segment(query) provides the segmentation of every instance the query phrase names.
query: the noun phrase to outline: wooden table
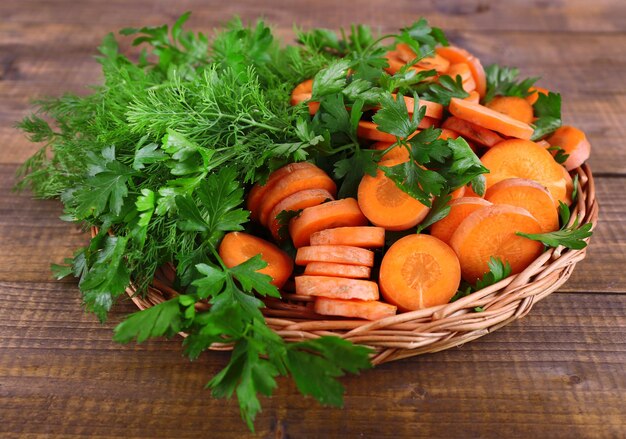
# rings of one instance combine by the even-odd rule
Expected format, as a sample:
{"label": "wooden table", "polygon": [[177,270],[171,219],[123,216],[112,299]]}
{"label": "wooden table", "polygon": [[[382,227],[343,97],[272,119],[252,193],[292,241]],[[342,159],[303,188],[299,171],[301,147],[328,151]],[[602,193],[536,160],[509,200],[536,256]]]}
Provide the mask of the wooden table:
{"label": "wooden table", "polygon": [[82,310],[75,281],[53,282],[48,264],[59,261],[86,240],[80,230],[57,219],[62,210],[58,201],[32,201],[28,194],[11,193],[16,166],[36,150],[11,126],[28,112],[31,98],[81,90],[99,80],[99,67],[93,58],[96,45],[106,33],[123,27],[171,22],[186,9],[195,11],[190,23],[193,28],[209,31],[236,13],[249,20],[264,15],[284,38],[292,38],[291,23],[336,29],[354,22],[365,22],[384,32],[406,24],[423,15],[448,31],[451,40],[475,52],[486,64],[496,61],[521,67],[524,76],[544,75],[540,85],[564,94],[564,120],[585,130],[594,146],[592,161],[602,216],[587,257],[562,289],[537,305],[527,317],[463,347],[381,366],[358,377],[343,379],[347,392],[344,410],[320,407],[314,400],[302,398],[292,383],[283,379],[275,396],[264,400],[264,410],[256,423],[259,436],[266,437],[585,437],[626,437],[626,156],[626,87],[626,2],[617,0],[525,1],[354,1],[342,3],[329,0],[309,2],[247,0],[235,2],[180,1],[4,0],[0,3],[0,370],[0,437],[243,437],[247,434],[235,401],[213,400],[202,385],[225,364],[227,354],[211,353],[191,364],[181,355],[180,340],[158,340],[126,347],[111,342],[112,328],[134,306],[127,301],[115,307],[109,322],[103,325]]}

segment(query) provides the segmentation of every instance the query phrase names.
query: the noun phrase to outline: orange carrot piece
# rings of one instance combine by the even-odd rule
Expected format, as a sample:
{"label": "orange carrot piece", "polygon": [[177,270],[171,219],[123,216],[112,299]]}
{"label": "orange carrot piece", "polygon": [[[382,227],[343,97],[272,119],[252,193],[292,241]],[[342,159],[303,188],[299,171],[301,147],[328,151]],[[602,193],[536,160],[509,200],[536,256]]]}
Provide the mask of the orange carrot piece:
{"label": "orange carrot piece", "polygon": [[308,162],[298,162],[296,163],[291,163],[280,168],[271,173],[264,185],[256,184],[252,187],[247,196],[246,203],[246,207],[251,213],[251,219],[258,220],[261,200],[264,197],[268,190],[272,189],[280,180],[280,179],[289,174],[302,169],[312,169],[316,166]]}
{"label": "orange carrot piece", "polygon": [[454,116],[491,130],[498,132],[507,136],[529,140],[532,136],[534,131],[531,126],[479,104],[472,103],[466,100],[456,98],[452,98],[450,103],[449,110]]}
{"label": "orange carrot piece", "polygon": [[486,104],[486,107],[515,119],[526,124],[532,124],[534,114],[532,105],[527,102],[524,98],[513,96],[496,96],[491,101]]}
{"label": "orange carrot piece", "polygon": [[396,315],[397,307],[382,302],[376,301],[348,300],[338,299],[331,299],[322,297],[318,297],[315,301],[313,309],[317,314],[359,318],[374,321]]}
{"label": "orange carrot piece", "polygon": [[[395,183],[384,174],[382,170],[378,170],[376,176],[365,175],[358,186],[358,203],[364,215],[375,225],[393,231],[405,230],[414,226],[424,219],[430,209],[397,187]],[[403,162],[397,161],[386,161],[380,164],[391,167]]]}
{"label": "orange carrot piece", "polygon": [[329,276],[349,278],[359,278],[368,279],[371,274],[371,268],[366,266],[324,262],[311,262],[306,265],[304,273],[305,275],[324,276]]}
{"label": "orange carrot piece", "polygon": [[[415,65],[416,67],[427,70],[433,69],[440,73],[445,72],[449,69],[450,61],[443,57],[435,53],[434,55],[425,57],[419,60]],[[413,60],[417,57],[416,53],[405,43],[400,43],[396,45],[396,52],[399,59],[407,63]]]}
{"label": "orange carrot piece", "polygon": [[325,276],[312,276],[305,275],[295,277],[296,289],[296,294],[311,296],[320,296],[330,298],[341,299],[378,300],[379,296],[378,286],[375,282],[364,280]]}
{"label": "orange carrot piece", "polygon": [[407,311],[421,309],[448,303],[456,292],[460,282],[461,270],[457,256],[449,246],[438,239],[429,235],[415,234],[402,238],[394,243],[386,252],[381,263],[379,278],[380,290],[386,301],[397,306],[400,310]]}
{"label": "orange carrot piece", "polygon": [[424,116],[420,121],[418,125],[419,130],[420,129],[424,129],[432,127],[438,127],[440,121],[437,119]]}
{"label": "orange carrot piece", "polygon": [[461,186],[450,193],[451,199],[452,200],[460,199],[460,198],[464,197],[464,195],[466,191],[466,186]]}
{"label": "orange carrot piece", "polygon": [[546,149],[551,147],[553,145],[551,145],[545,140],[539,140],[535,142],[538,145]]}
{"label": "orange carrot piece", "polygon": [[312,169],[301,169],[287,175],[282,178],[271,188],[267,190],[260,203],[259,215],[259,219],[262,224],[267,226],[269,216],[272,210],[280,201],[297,192],[310,189],[322,189],[328,191],[334,197],[336,194],[336,184],[324,171],[316,167]]}
{"label": "orange carrot piece", "polygon": [[542,253],[544,245],[539,242],[516,235],[517,232],[534,234],[541,233],[541,227],[538,221],[526,210],[515,206],[503,205],[493,205],[475,211],[462,221],[452,236],[450,242],[460,261],[463,279],[473,284],[489,271],[488,264],[491,256],[511,265],[512,274],[516,274],[522,271]]}
{"label": "orange carrot piece", "polygon": [[[449,76],[455,80],[457,76],[461,76],[462,80],[463,90],[469,93],[475,92],[476,88],[476,83],[468,64],[466,63],[457,63],[451,65],[449,70],[444,74]],[[475,93],[478,95],[478,92]]]}
{"label": "orange carrot piece", "polygon": [[305,265],[311,262],[328,262],[352,265],[359,265],[372,267],[374,263],[374,254],[372,251],[357,247],[344,245],[317,245],[315,246],[307,246],[298,248],[296,255],[295,261],[297,265]]}
{"label": "orange carrot piece", "polygon": [[[426,107],[425,116],[436,119],[441,119],[443,116],[443,105],[438,103],[419,99],[419,107]],[[404,96],[404,100],[409,114],[413,114],[414,108],[414,99],[408,96]],[[392,93],[393,98],[397,100],[397,95]]]}
{"label": "orange carrot piece", "polygon": [[465,186],[465,190],[464,197],[467,198],[471,197],[476,198],[483,198],[484,196],[479,195],[476,193],[475,193],[470,184],[469,184]]}
{"label": "orange carrot piece", "polygon": [[[450,138],[455,139],[459,137],[460,135],[459,133],[451,129],[447,128],[441,128],[441,134],[439,135],[439,139],[441,139],[445,140]],[[445,121],[444,124],[445,126]]]}
{"label": "orange carrot piece", "polygon": [[[568,172],[580,166],[589,158],[591,150],[591,146],[584,132],[572,126],[564,125],[556,130],[546,141],[552,146],[560,146],[569,156],[563,165]],[[552,153],[556,156],[556,150]]]}
{"label": "orange carrot piece", "polygon": [[561,200],[569,206],[572,202],[572,196],[574,188],[573,180],[572,177],[566,169],[562,167],[562,171],[566,184],[566,194],[563,200]]}
{"label": "orange carrot piece", "polygon": [[482,98],[486,92],[486,75],[483,67],[479,59],[470,54],[467,50],[453,46],[446,46],[444,47],[437,47],[435,50],[437,54],[447,59],[452,63],[466,63],[469,67],[476,85],[476,90]]}
{"label": "orange carrot piece", "polygon": [[307,190],[299,191],[285,198],[274,207],[268,217],[268,227],[276,240],[280,239],[279,235],[280,225],[277,216],[283,211],[295,211],[306,208],[319,205],[328,200],[334,200],[333,194],[324,189],[309,189]]}
{"label": "orange carrot piece", "polygon": [[226,266],[230,268],[238,265],[260,254],[262,259],[267,263],[267,266],[257,271],[272,277],[272,284],[278,288],[282,287],[290,276],[293,270],[293,262],[290,256],[285,252],[273,244],[258,237],[241,232],[232,232],[225,235],[220,244],[218,250],[218,254]]}
{"label": "orange carrot piece", "polygon": [[516,139],[509,139],[488,150],[481,158],[483,165],[491,171],[485,175],[487,189],[500,181],[511,178],[523,178],[533,180],[547,188],[553,197],[557,206],[559,200],[567,202],[566,191],[566,183],[561,166],[555,162],[550,153],[545,149],[531,141]]}
{"label": "orange carrot piece", "polygon": [[[309,101],[312,97],[313,79],[308,79],[297,85],[292,92],[290,102],[291,105],[294,106],[302,102]],[[319,102],[311,101],[313,102],[308,102],[309,112],[312,116],[318,111],[319,107]]]}
{"label": "orange carrot piece", "polygon": [[463,99],[476,104],[479,104],[480,100],[480,95],[475,91],[476,90],[468,92],[469,96]]}
{"label": "orange carrot piece", "polygon": [[534,105],[534,104],[537,100],[539,96],[539,94],[543,94],[548,95],[550,91],[544,88],[534,86],[529,89],[530,94],[525,98],[530,105]]}
{"label": "orange carrot piece", "polygon": [[449,245],[451,237],[462,221],[472,213],[487,206],[491,206],[493,204],[485,199],[474,197],[463,197],[450,202],[450,211],[447,216],[433,224],[430,229],[430,234]]}
{"label": "orange carrot piece", "polygon": [[310,238],[310,246],[323,245],[343,245],[366,248],[374,248],[383,247],[385,242],[385,229],[381,227],[363,226],[359,227],[341,227],[323,230],[313,233]]}
{"label": "orange carrot piece", "polygon": [[[394,147],[386,153],[381,157],[380,161],[397,160],[401,162],[407,162],[410,158],[409,152],[406,147],[399,145]],[[390,147],[394,143],[388,142],[378,142],[374,144],[373,143],[372,148],[378,150],[385,150]]]}
{"label": "orange carrot piece", "polygon": [[354,198],[347,198],[333,201],[316,206],[305,208],[298,217],[292,219],[289,225],[289,232],[295,247],[298,248],[309,245],[311,235],[315,232],[322,230],[336,227],[353,226],[364,226],[368,224],[367,218],[362,213],[357,202]]}
{"label": "orange carrot piece", "polygon": [[369,121],[359,121],[357,129],[357,136],[364,139],[376,141],[388,142],[392,143],[396,141],[396,137],[388,133],[382,132],[377,129],[378,125],[373,122]]}
{"label": "orange carrot piece", "polygon": [[515,206],[522,208],[529,212],[540,223],[543,233],[552,232],[559,229],[559,215],[552,196],[549,191],[538,183],[531,180],[518,178],[509,179],[503,180],[489,188],[486,193],[485,199],[494,204],[503,204]]}
{"label": "orange carrot piece", "polygon": [[503,141],[505,139],[493,131],[456,117],[449,117],[442,125],[443,128],[454,131],[467,140],[474,141],[484,146],[491,147]]}

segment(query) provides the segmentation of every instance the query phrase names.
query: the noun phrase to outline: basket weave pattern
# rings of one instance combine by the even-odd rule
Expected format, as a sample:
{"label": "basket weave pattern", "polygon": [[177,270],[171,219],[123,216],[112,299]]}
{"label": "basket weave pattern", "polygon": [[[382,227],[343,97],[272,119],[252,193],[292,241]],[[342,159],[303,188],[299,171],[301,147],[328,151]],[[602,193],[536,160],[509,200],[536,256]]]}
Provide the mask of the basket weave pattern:
{"label": "basket weave pattern", "polygon": [[[558,247],[547,250],[521,273],[514,275],[452,303],[400,314],[377,321],[334,318],[315,314],[308,305],[314,298],[282,292],[283,300],[270,299],[265,300],[267,307],[263,309],[268,326],[288,341],[299,341],[327,335],[334,335],[374,349],[373,363],[378,364],[425,353],[436,352],[460,345],[483,336],[527,314],[535,303],[557,290],[570,276],[576,264],[586,256],[586,249],[575,250]],[[594,180],[590,168],[586,164],[576,170],[579,180],[578,198],[570,220],[570,225],[577,217],[580,225],[591,223],[595,226],[598,218],[598,206],[595,196]],[[132,283],[127,289],[127,293],[141,310],[165,301],[178,294],[172,286],[174,272],[171,266],[158,269],[152,284],[144,295],[138,295]],[[231,350],[232,345],[215,343],[210,350]],[[485,311],[475,312],[474,307],[480,307]],[[200,308],[206,305],[196,304]]]}

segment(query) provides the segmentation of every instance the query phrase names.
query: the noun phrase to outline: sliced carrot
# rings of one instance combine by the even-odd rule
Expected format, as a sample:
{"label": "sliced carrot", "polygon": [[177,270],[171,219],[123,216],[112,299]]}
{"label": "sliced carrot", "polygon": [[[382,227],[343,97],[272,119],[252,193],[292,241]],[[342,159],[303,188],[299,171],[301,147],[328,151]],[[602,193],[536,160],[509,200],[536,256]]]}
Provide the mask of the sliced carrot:
{"label": "sliced carrot", "polygon": [[460,260],[463,279],[469,282],[474,283],[490,270],[488,266],[490,258],[494,257],[510,264],[513,275],[521,272],[543,252],[543,245],[539,242],[516,235],[517,232],[534,234],[541,233],[541,227],[538,221],[526,210],[515,206],[503,205],[492,205],[476,211],[463,220],[451,237],[450,243]]}
{"label": "sliced carrot", "polygon": [[487,147],[492,147],[505,139],[493,131],[456,117],[449,117],[442,125],[443,128],[457,132],[462,137],[476,142]]}
{"label": "sliced carrot", "polygon": [[[450,65],[450,61],[443,57],[435,53],[434,55],[421,58],[414,66],[427,70],[435,69],[438,73],[446,72]],[[405,43],[400,43],[396,45],[395,51],[400,59],[406,63],[410,62],[417,57],[416,53]]]}
{"label": "sliced carrot", "polygon": [[532,180],[517,178],[503,180],[490,187],[486,192],[485,199],[494,204],[505,204],[520,207],[528,211],[540,224],[543,232],[551,232],[559,229],[559,218],[558,211],[555,205],[554,200],[549,191],[538,183]]}
{"label": "sliced carrot", "polygon": [[369,121],[359,121],[357,129],[357,136],[364,139],[376,141],[388,142],[392,143],[396,141],[396,137],[390,134],[377,130],[378,125],[373,122]]}
{"label": "sliced carrot", "polygon": [[480,100],[480,95],[475,91],[476,90],[468,92],[469,96],[463,99],[476,104],[479,104]]}
{"label": "sliced carrot", "polygon": [[[451,129],[447,128],[441,128],[441,134],[439,135],[439,139],[441,139],[445,140],[450,138],[455,139],[459,137],[460,135],[459,133]],[[445,121],[444,124],[445,126]]]}
{"label": "sliced carrot", "polygon": [[462,186],[458,188],[450,193],[451,199],[452,200],[460,199],[460,198],[464,197],[464,195],[466,191],[466,186]]}
{"label": "sliced carrot", "polygon": [[530,105],[534,105],[534,104],[537,100],[539,96],[539,94],[543,94],[548,95],[550,91],[544,88],[534,86],[529,89],[530,94],[525,98]]}
{"label": "sliced carrot", "polygon": [[323,230],[313,233],[310,238],[310,246],[323,245],[343,245],[366,248],[374,248],[383,247],[385,242],[385,229],[381,227],[363,226],[359,227],[341,227]]}
{"label": "sliced carrot", "polygon": [[311,296],[320,296],[329,298],[342,299],[379,300],[379,295],[378,286],[375,282],[364,280],[324,276],[312,276],[305,275],[295,277],[296,289],[296,294]]}
{"label": "sliced carrot", "polygon": [[[564,168],[570,171],[582,165],[590,157],[591,146],[584,132],[572,126],[562,126],[555,131],[547,140],[550,145],[554,146],[558,146],[563,149],[565,153],[569,155],[567,159],[563,164]],[[556,151],[552,153],[557,154]]]}
{"label": "sliced carrot", "polygon": [[316,167],[312,169],[303,169],[295,171],[283,177],[271,188],[267,190],[260,203],[259,218],[261,224],[268,225],[268,219],[272,210],[280,201],[297,192],[310,189],[322,189],[328,191],[334,197],[336,194],[336,185],[332,179],[321,169]]}
{"label": "sliced carrot", "polygon": [[333,194],[324,189],[309,189],[307,190],[299,191],[285,198],[277,204],[274,207],[268,217],[268,226],[274,238],[278,240],[280,238],[279,234],[280,226],[279,222],[277,218],[280,213],[284,211],[295,211],[306,208],[319,205],[328,200],[334,200]]}
{"label": "sliced carrot", "polygon": [[467,198],[469,197],[482,198],[484,197],[484,193],[483,196],[476,194],[469,183],[468,185],[465,186],[465,190],[464,197]]}
{"label": "sliced carrot", "polygon": [[[313,79],[308,79],[297,85],[292,92],[290,102],[291,105],[294,106],[302,102],[309,101],[312,97]],[[320,105],[319,102],[312,101],[314,102],[308,102],[309,112],[313,116],[318,110]]]}
{"label": "sliced carrot", "polygon": [[533,180],[537,182],[548,189],[557,204],[559,200],[566,202],[566,183],[561,166],[555,162],[550,153],[545,149],[531,141],[516,139],[511,139],[500,143],[486,152],[481,158],[483,165],[491,171],[485,175],[487,189],[500,181],[511,178],[523,178]]}
{"label": "sliced carrot", "polygon": [[550,145],[545,139],[543,140],[539,140],[535,142],[538,145],[544,148],[549,148],[553,145]]}
{"label": "sliced carrot", "polygon": [[369,279],[371,272],[371,268],[366,266],[324,262],[311,262],[306,265],[304,273],[306,275],[331,276],[349,278],[358,278]]}
{"label": "sliced carrot", "polygon": [[218,249],[218,254],[226,266],[230,268],[238,265],[259,254],[267,264],[267,266],[257,271],[272,277],[272,284],[279,288],[283,286],[293,271],[293,262],[288,254],[273,244],[258,237],[241,232],[232,232],[225,235]]}
{"label": "sliced carrot", "polygon": [[466,100],[455,98],[451,98],[449,110],[454,116],[472,123],[508,136],[524,139],[530,139],[534,131],[531,126],[496,111],[490,109],[482,105],[473,103]]}
{"label": "sliced carrot", "polygon": [[452,249],[446,244],[434,237],[422,234],[414,234],[402,238],[394,243],[386,252],[381,263],[379,278],[380,290],[386,301],[395,305],[401,310],[406,311],[421,309],[448,303],[456,292],[460,282],[461,271],[458,258]]}
{"label": "sliced carrot", "polygon": [[424,129],[432,127],[438,127],[440,121],[437,119],[425,116],[420,121],[418,125],[419,130],[420,129]]}
{"label": "sliced carrot", "polygon": [[395,315],[398,307],[377,301],[348,300],[338,299],[332,299],[321,297],[315,299],[314,310],[317,314],[328,315],[359,318],[369,320],[378,320]]}
{"label": "sliced carrot", "polygon": [[362,213],[357,202],[354,198],[347,198],[333,201],[316,206],[305,208],[298,217],[292,219],[289,225],[289,232],[295,247],[299,248],[303,246],[309,245],[311,235],[315,232],[336,227],[353,226],[364,226],[368,224],[367,218]]}
{"label": "sliced carrot", "polygon": [[308,162],[298,162],[296,163],[291,163],[280,168],[271,173],[264,185],[256,184],[252,187],[247,196],[246,203],[247,209],[251,211],[251,219],[258,220],[261,201],[265,194],[276,185],[281,178],[293,172],[303,169],[312,169],[316,166]]}
{"label": "sliced carrot", "polygon": [[430,229],[430,234],[449,245],[451,236],[465,218],[475,211],[482,208],[493,205],[492,203],[484,199],[475,197],[464,197],[450,201],[450,211],[447,216],[433,224]]}
{"label": "sliced carrot", "polygon": [[476,83],[468,64],[466,63],[457,63],[451,65],[449,69],[445,74],[449,76],[455,80],[457,76],[461,76],[462,80],[463,90],[469,93],[476,91]]}
{"label": "sliced carrot", "polygon": [[531,124],[533,121],[533,107],[524,98],[513,96],[496,96],[491,101],[486,104],[486,107],[522,122],[526,124]]}
{"label": "sliced carrot", "polygon": [[561,200],[569,206],[572,202],[572,196],[574,188],[574,185],[572,177],[566,169],[562,167],[562,171],[566,184],[566,192],[565,199]]}
{"label": "sliced carrot", "polygon": [[[443,116],[443,105],[438,103],[419,99],[419,107],[426,107],[425,116],[436,119],[441,119]],[[414,99],[408,96],[404,96],[404,100],[406,104],[407,108],[409,114],[413,114],[414,108]],[[397,95],[392,93],[393,98],[397,100]]]}
{"label": "sliced carrot", "polygon": [[[385,175],[382,170],[378,170],[376,176],[365,175],[358,186],[358,203],[365,216],[375,225],[393,231],[405,230],[414,226],[424,219],[430,209],[397,187],[395,183]],[[397,161],[387,161],[380,164],[391,167],[403,162]]]}
{"label": "sliced carrot", "polygon": [[470,54],[467,50],[453,46],[445,46],[443,47],[437,47],[435,50],[437,54],[447,59],[452,63],[466,63],[469,67],[476,85],[476,90],[482,98],[486,92],[486,75],[483,67],[479,59]]}
{"label": "sliced carrot", "polygon": [[396,73],[407,64],[399,57],[398,51],[390,51],[385,54],[388,66],[384,69],[392,75]]}
{"label": "sliced carrot", "polygon": [[307,246],[298,248],[295,260],[297,265],[305,265],[311,262],[328,262],[352,265],[359,265],[372,267],[374,263],[374,254],[372,251],[357,247],[344,245],[317,245],[313,246]]}
{"label": "sliced carrot", "polygon": [[[394,147],[382,156],[380,161],[397,160],[401,162],[405,162],[410,159],[409,150],[404,146],[399,145]],[[378,142],[374,144],[373,143],[372,148],[378,150],[385,150],[390,147],[394,143],[386,142]]]}

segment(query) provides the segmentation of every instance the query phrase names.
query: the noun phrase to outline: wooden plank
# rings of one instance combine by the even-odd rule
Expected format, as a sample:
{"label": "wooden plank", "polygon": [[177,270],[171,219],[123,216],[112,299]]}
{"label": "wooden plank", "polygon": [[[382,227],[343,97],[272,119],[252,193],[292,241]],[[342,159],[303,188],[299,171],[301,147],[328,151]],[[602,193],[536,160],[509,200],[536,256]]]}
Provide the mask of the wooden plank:
{"label": "wooden plank", "polygon": [[623,31],[626,27],[626,8],[623,2],[604,0],[590,2],[583,0],[571,0],[560,2],[513,0],[505,2],[495,0],[467,1],[441,0],[434,2],[423,0],[405,0],[392,2],[381,0],[353,0],[347,8],[331,0],[319,0],[313,3],[307,3],[304,9],[300,3],[287,0],[274,0],[270,3],[248,0],[220,4],[219,8],[200,0],[186,0],[184,6],[163,0],[126,2],[122,0],[110,0],[105,3],[94,0],[75,2],[67,0],[48,1],[40,0],[4,0],[0,5],[0,14],[4,22],[30,25],[37,24],[105,24],[111,26],[126,26],[159,25],[166,21],[172,21],[185,10],[194,11],[192,22],[210,29],[237,14],[248,21],[263,16],[269,21],[287,26],[297,23],[302,26],[335,28],[348,26],[353,23],[366,23],[387,30],[401,17],[403,24],[425,15],[436,26],[466,30],[577,31]]}
{"label": "wooden plank", "polygon": [[[547,297],[525,318],[463,347],[383,365],[374,370],[341,379],[347,389],[344,409],[323,408],[310,398],[301,397],[292,383],[281,378],[274,398],[263,398],[264,409],[256,424],[259,437],[338,437],[343,435],[370,437],[500,437],[506,431],[507,437],[617,437],[626,427],[626,376],[622,370],[626,359],[626,301],[619,295],[564,294]],[[0,404],[0,435],[63,437],[197,437],[211,431],[211,437],[242,437],[247,435],[235,401],[213,400],[202,385],[227,362],[227,354],[210,352],[191,364],[180,354],[180,339],[149,341],[141,345],[120,346],[111,341],[111,329],[133,306],[127,302],[114,308],[110,322],[100,326],[94,317],[82,312],[75,287],[68,284],[2,283],[0,287],[0,354],[0,395],[11,404]]]}
{"label": "wooden plank", "polygon": [[[51,200],[32,200],[27,193],[19,195],[10,192],[14,179],[15,165],[0,165],[0,239],[0,281],[36,281],[45,282],[50,280],[50,262],[60,263],[64,257],[70,257],[74,250],[87,242],[87,237],[75,226],[57,219],[62,213],[61,203]],[[599,225],[594,236],[586,259],[578,265],[571,278],[560,290],[569,292],[626,293],[626,275],[623,266],[626,255],[626,224],[623,219],[626,218],[626,195],[622,189],[626,183],[626,178],[596,178],[597,196],[601,205]]]}

